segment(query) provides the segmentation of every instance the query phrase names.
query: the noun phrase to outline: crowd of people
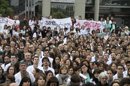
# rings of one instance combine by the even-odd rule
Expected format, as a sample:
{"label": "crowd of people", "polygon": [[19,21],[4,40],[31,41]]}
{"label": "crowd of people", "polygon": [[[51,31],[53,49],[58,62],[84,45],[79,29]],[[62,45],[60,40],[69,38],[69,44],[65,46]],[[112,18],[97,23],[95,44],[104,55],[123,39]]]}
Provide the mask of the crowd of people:
{"label": "crowd of people", "polygon": [[70,28],[57,28],[51,29],[51,27],[47,27],[45,26],[41,27],[38,22],[40,21],[33,19],[28,21],[25,19],[21,20],[15,19],[17,23],[12,26],[5,25],[4,28],[3,33],[0,33],[0,86],[130,86],[130,32],[128,26],[120,27],[116,27],[116,23],[108,18],[102,21],[104,24],[106,21],[105,27],[101,32],[100,29],[91,31],[89,28],[85,29],[86,28],[74,28],[73,26]]}

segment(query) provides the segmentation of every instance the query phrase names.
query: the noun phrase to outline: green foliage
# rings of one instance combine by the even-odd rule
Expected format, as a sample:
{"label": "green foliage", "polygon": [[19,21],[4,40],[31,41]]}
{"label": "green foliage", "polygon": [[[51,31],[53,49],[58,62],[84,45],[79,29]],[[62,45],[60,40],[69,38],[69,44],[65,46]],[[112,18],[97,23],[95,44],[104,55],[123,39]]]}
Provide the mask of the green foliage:
{"label": "green foliage", "polygon": [[51,11],[51,15],[55,18],[62,18],[66,17],[64,13],[66,12],[62,9],[56,8],[52,8]]}
{"label": "green foliage", "polygon": [[9,4],[8,0],[0,0],[0,14],[4,15],[2,16],[12,15],[13,14],[13,10],[9,5]]}
{"label": "green foliage", "polygon": [[57,19],[63,18],[66,16],[61,12],[59,11],[54,13],[51,15],[55,18],[59,18]]}
{"label": "green foliage", "polygon": [[65,8],[57,8],[59,7],[55,8],[51,8],[51,15],[55,18],[62,18],[69,17],[74,15],[74,11],[73,6],[68,6],[64,9]]}

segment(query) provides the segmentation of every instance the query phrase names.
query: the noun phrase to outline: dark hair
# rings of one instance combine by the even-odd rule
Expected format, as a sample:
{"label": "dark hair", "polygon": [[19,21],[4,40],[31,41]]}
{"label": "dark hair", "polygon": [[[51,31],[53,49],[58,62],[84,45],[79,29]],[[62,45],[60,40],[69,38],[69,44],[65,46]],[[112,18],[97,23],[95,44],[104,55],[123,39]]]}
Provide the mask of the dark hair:
{"label": "dark hair", "polygon": [[88,60],[84,60],[80,63],[83,64],[85,63],[83,62],[87,62],[86,66],[87,64],[88,66],[90,62]]}
{"label": "dark hair", "polygon": [[99,74],[102,72],[98,69],[95,69],[93,73],[94,74],[98,73]]}
{"label": "dark hair", "polygon": [[56,83],[56,86],[59,86],[59,82],[57,78],[53,76],[53,77],[50,78],[47,83],[47,86],[50,86],[52,82],[53,83]]}
{"label": "dark hair", "polygon": [[73,66],[75,62],[78,67],[79,65],[80,64],[76,61],[73,61],[73,65],[71,66],[75,67]]}
{"label": "dark hair", "polygon": [[123,78],[120,82],[120,86],[124,86],[126,84],[130,85],[130,78]]}
{"label": "dark hair", "polygon": [[70,62],[69,68],[70,67],[73,65],[71,60],[69,59],[68,58],[65,62],[65,64],[68,59]]}
{"label": "dark hair", "polygon": [[124,66],[122,64],[118,64],[117,67],[119,66],[123,67],[123,70],[125,70]]}
{"label": "dark hair", "polygon": [[113,81],[110,86],[113,86],[114,83],[118,83],[119,85],[121,84],[117,81]]}
{"label": "dark hair", "polygon": [[21,81],[19,86],[22,86],[24,82],[30,82],[30,86],[32,86],[31,83],[31,79],[28,77],[23,77]]}
{"label": "dark hair", "polygon": [[45,74],[41,73],[39,73],[39,77],[37,77],[35,81],[35,85],[33,86],[38,86],[38,81],[40,77],[44,78],[42,79],[46,81],[46,77]]}
{"label": "dark hair", "polygon": [[45,56],[42,60],[42,63],[45,59],[46,60],[50,63],[49,59],[46,57]]}
{"label": "dark hair", "polygon": [[81,80],[79,75],[75,74],[73,74],[71,78],[70,86],[80,86],[80,82]]}
{"label": "dark hair", "polygon": [[90,76],[91,79],[92,75],[92,72],[91,74],[90,67],[89,66],[85,64],[81,64],[80,68],[81,66],[81,73],[83,73],[82,68],[82,66],[85,66],[89,69],[87,71]]}
{"label": "dark hair", "polygon": [[45,72],[46,76],[50,73],[54,74],[53,73],[51,70],[49,70]]}
{"label": "dark hair", "polygon": [[130,64],[130,61],[126,61],[126,64]]}
{"label": "dark hair", "polygon": [[[81,67],[82,68],[82,66],[86,66],[88,68],[87,72],[89,72],[90,67],[89,66],[85,64],[81,64],[80,68]],[[82,73],[82,69],[81,70]]]}
{"label": "dark hair", "polygon": [[[49,63],[49,67],[51,64],[48,58],[49,57],[44,57],[42,60],[42,64],[43,63],[43,61],[47,60]],[[42,65],[42,66],[43,66],[44,65]]]}
{"label": "dark hair", "polygon": [[35,72],[35,74],[33,74],[35,78],[38,78],[40,74],[44,73],[42,72],[43,71],[37,68],[34,68]]}
{"label": "dark hair", "polygon": [[86,82],[88,83],[81,85],[84,86],[96,86],[92,83],[90,82]]}
{"label": "dark hair", "polygon": [[9,66],[6,72],[6,74],[9,74],[9,70],[12,66],[14,69],[14,73],[13,76],[16,72],[15,67],[11,65],[11,66]]}

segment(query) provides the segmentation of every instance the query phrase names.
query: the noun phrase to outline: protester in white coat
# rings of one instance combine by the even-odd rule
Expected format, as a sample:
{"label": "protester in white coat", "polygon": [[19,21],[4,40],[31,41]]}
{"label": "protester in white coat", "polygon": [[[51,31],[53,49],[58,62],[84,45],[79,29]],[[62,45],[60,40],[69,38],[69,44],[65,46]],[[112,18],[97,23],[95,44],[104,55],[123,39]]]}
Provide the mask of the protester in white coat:
{"label": "protester in white coat", "polygon": [[27,72],[26,70],[27,66],[25,62],[22,61],[22,63],[21,61],[19,67],[20,71],[14,75],[15,79],[15,82],[19,85],[23,77],[29,77],[31,79],[31,83],[34,83],[35,81],[34,75],[30,72]]}

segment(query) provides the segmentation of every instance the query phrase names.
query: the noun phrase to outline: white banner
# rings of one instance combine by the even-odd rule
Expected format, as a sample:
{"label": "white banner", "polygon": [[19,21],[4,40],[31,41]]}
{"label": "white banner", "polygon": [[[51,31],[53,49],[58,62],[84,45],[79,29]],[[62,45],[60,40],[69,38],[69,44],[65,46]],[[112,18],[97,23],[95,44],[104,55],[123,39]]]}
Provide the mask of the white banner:
{"label": "white banner", "polygon": [[12,26],[15,22],[15,20],[7,18],[8,19],[7,24],[8,26]]}
{"label": "white banner", "polygon": [[42,18],[42,25],[45,26],[53,28],[57,27],[64,28],[65,27],[70,28],[72,26],[72,22],[70,16],[69,18],[59,19],[52,19]]}
{"label": "white banner", "polygon": [[4,28],[5,24],[6,23],[0,23],[0,33],[3,33]]}
{"label": "white banner", "polygon": [[8,18],[0,17],[0,33],[3,33],[4,27],[5,25],[10,26],[12,26],[14,24],[14,20]]}
{"label": "white banner", "polygon": [[98,21],[88,20],[76,20],[76,23],[74,25],[75,28],[86,28],[84,29],[90,28],[92,30],[100,29],[104,27],[100,21],[96,22]]}
{"label": "white banner", "polygon": [[8,19],[6,18],[0,17],[0,23],[7,23],[8,21]]}
{"label": "white banner", "polygon": [[8,20],[7,19],[7,18],[0,17],[0,33],[3,33],[4,27]]}

